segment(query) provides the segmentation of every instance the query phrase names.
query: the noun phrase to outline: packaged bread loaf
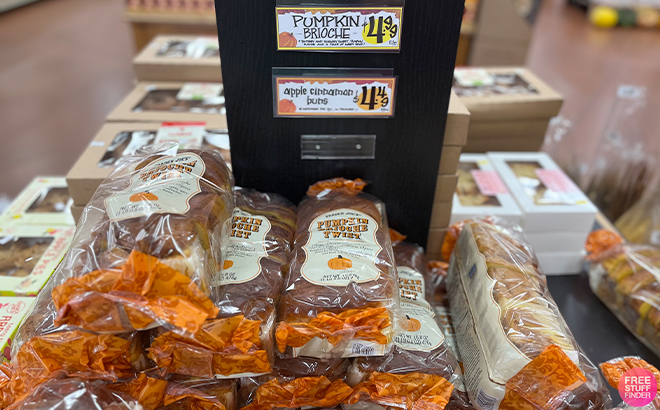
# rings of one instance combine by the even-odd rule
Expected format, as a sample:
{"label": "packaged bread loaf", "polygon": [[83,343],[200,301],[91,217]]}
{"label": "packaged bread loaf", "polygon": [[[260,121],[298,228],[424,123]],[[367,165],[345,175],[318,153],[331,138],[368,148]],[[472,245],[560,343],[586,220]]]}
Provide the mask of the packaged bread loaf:
{"label": "packaged bread loaf", "polygon": [[[633,377],[638,376],[647,377],[652,374],[656,390],[654,396],[651,384],[646,386],[642,383],[638,386],[633,386],[633,383],[619,390],[621,397],[624,401],[617,406],[614,410],[657,410],[660,406],[660,371],[656,368],[641,358],[636,356],[625,356],[609,360],[609,361],[600,364],[600,368],[608,383],[615,389],[619,389],[619,382],[624,377]],[[644,406],[633,406],[628,403],[630,398],[634,398],[640,401],[650,402]],[[642,387],[642,391],[635,391],[637,387]],[[630,387],[629,392],[626,392],[626,387]],[[632,397],[622,397],[628,394]],[[648,390],[644,389],[648,386]],[[632,372],[626,373],[632,370]]]}
{"label": "packaged bread loaf", "polygon": [[448,278],[448,292],[459,349],[464,360],[465,384],[472,404],[479,410],[506,409],[599,409],[609,406],[609,395],[597,370],[579,348],[547,289],[546,281],[533,252],[523,239],[520,228],[480,221],[466,221],[451,256]]}
{"label": "packaged bread loaf", "polygon": [[590,234],[586,246],[590,263],[589,276],[591,289],[598,297],[633,334],[656,354],[660,354],[660,248],[647,245],[624,244],[618,235],[610,231],[600,230]]}
{"label": "packaged bread loaf", "polygon": [[472,409],[462,383],[462,376],[459,364],[446,342],[443,334],[433,318],[434,314],[429,297],[431,288],[428,284],[427,262],[422,248],[413,244],[397,241],[393,247],[399,279],[400,304],[407,321],[406,330],[394,338],[394,347],[389,354],[379,357],[363,357],[355,358],[349,371],[348,382],[354,388],[354,392],[347,401],[348,407],[352,409],[368,408],[433,409]]}
{"label": "packaged bread loaf", "polygon": [[198,331],[207,319],[216,317],[219,311],[211,299],[211,280],[223,258],[222,250],[226,240],[223,236],[223,228],[231,216],[233,205],[232,187],[234,179],[218,152],[210,151],[177,151],[176,146],[158,145],[126,160],[101,185],[84,211],[71,247],[47,285],[37,298],[33,309],[19,330],[13,352],[32,337],[64,329],[82,329],[101,334],[118,334],[162,326],[177,333],[191,335]]}
{"label": "packaged bread loaf", "polygon": [[276,305],[281,292],[289,254],[295,230],[296,208],[286,199],[274,194],[267,194],[247,189],[235,188],[236,207],[228,229],[230,237],[225,255],[223,268],[215,278],[213,284],[213,298],[220,310],[217,318],[206,322],[194,336],[182,336],[173,331],[162,332],[154,340],[149,350],[149,354],[159,367],[169,372],[199,377],[236,378],[270,373],[275,350],[273,333],[276,316]]}
{"label": "packaged bread loaf", "polygon": [[326,409],[339,408],[352,395],[353,389],[344,381],[349,363],[349,359],[336,359],[322,360],[298,357],[300,358],[277,358],[271,374],[255,378],[241,378],[239,394],[239,408],[243,410],[257,410],[315,408],[322,408]]}
{"label": "packaged bread loaf", "polygon": [[292,258],[279,309],[280,314],[276,337],[279,352],[285,356],[301,356],[321,358],[384,355],[390,350],[396,321],[393,309],[398,299],[396,277],[384,206],[379,200],[360,192],[366,184],[358,179],[354,181],[338,178],[320,182],[310,187],[305,198],[298,208],[297,228]]}

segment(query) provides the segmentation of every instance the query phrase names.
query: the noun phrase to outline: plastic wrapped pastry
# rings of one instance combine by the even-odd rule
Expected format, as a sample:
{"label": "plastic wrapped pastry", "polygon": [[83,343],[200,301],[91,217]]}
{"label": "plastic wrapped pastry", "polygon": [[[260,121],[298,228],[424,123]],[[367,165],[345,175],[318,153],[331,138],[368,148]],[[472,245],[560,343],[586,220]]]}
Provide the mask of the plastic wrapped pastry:
{"label": "plastic wrapped pastry", "polygon": [[171,372],[193,376],[231,378],[269,374],[274,356],[273,328],[275,323],[276,305],[283,285],[283,274],[295,230],[295,207],[286,199],[276,195],[259,193],[254,190],[235,188],[236,205],[230,227],[230,238],[222,271],[214,279],[213,298],[220,310],[218,318],[206,322],[193,337],[185,337],[169,330],[156,337],[150,349],[150,355],[159,367]]}
{"label": "plastic wrapped pastry", "polygon": [[210,318],[215,318],[219,311],[210,298],[211,293],[210,282],[222,260],[223,228],[233,209],[232,176],[218,153],[207,151],[177,151],[175,146],[163,150],[164,145],[158,145],[141,155],[127,158],[100,186],[83,213],[71,248],[44,289],[39,295],[31,312],[22,325],[12,348],[12,357],[21,344],[33,337],[59,329],[81,328],[102,334],[118,334],[162,326],[182,334],[194,334]]}
{"label": "plastic wrapped pastry", "polygon": [[[607,381],[614,389],[618,389],[620,378],[629,370],[637,368],[648,370],[654,375],[657,385],[657,391],[660,392],[660,371],[639,357],[633,356],[626,356],[613,359],[601,364],[600,368]],[[642,407],[635,407],[628,405],[625,401],[618,405],[615,410],[657,410],[660,406],[660,398],[656,394],[656,398],[646,406]]]}
{"label": "plastic wrapped pastry", "polygon": [[590,254],[588,258],[591,262],[589,271],[590,287],[598,297],[636,337],[657,354],[660,354],[660,280],[660,248],[644,245],[624,244],[618,235],[609,231],[601,230],[590,233],[586,248]]}
{"label": "plastic wrapped pastry", "polygon": [[320,182],[310,187],[305,198],[298,208],[297,229],[291,265],[280,306],[280,321],[275,335],[280,354],[321,358],[383,355],[389,351],[394,333],[394,313],[392,308],[397,302],[396,275],[383,203],[361,192],[366,183],[359,180],[354,181],[338,178]]}
{"label": "plastic wrapped pastry", "polygon": [[448,346],[444,337],[433,317],[432,305],[426,299],[431,295],[424,251],[421,247],[405,242],[397,242],[393,248],[398,271],[401,307],[407,318],[407,330],[394,338],[394,349],[388,355],[381,357],[361,357],[354,360],[349,372],[348,383],[356,389],[347,402],[351,409],[371,408],[375,405],[385,408],[418,409],[472,409],[462,384],[462,376],[458,361]]}
{"label": "plastic wrapped pastry", "polygon": [[247,378],[241,379],[241,387],[239,393],[239,407],[243,410],[264,410],[279,409],[320,408],[331,409],[339,406],[349,398],[353,390],[344,380],[349,363],[349,359],[341,359],[321,360],[306,358],[293,358],[285,359],[277,358],[275,363],[273,372],[269,375],[256,378]]}
{"label": "plastic wrapped pastry", "polygon": [[475,408],[483,410],[502,409],[599,409],[609,406],[609,395],[597,370],[579,348],[547,289],[546,281],[533,252],[524,240],[519,227],[505,227],[500,222],[466,221],[451,256],[447,286],[460,353],[464,359],[465,383],[471,401]]}

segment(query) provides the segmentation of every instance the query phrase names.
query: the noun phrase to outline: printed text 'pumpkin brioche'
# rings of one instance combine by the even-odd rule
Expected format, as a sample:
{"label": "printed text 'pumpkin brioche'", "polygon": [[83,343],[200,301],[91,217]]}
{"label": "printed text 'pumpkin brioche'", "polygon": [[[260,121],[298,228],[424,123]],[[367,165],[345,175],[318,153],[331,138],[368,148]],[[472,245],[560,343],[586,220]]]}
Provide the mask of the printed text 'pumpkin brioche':
{"label": "printed text 'pumpkin brioche'", "polygon": [[211,280],[216,273],[226,235],[222,230],[233,211],[232,176],[220,154],[214,151],[194,150],[177,151],[176,147],[162,144],[145,149],[144,153],[126,158],[101,185],[84,211],[72,246],[43,291],[39,294],[33,310],[19,330],[13,352],[32,337],[66,328],[80,328],[101,334],[117,334],[161,326],[178,333],[191,335],[200,330],[207,319],[215,318],[219,311],[211,299]]}
{"label": "printed text 'pumpkin brioche'", "polygon": [[532,250],[525,241],[520,228],[492,219],[488,222],[465,221],[451,256],[447,287],[459,349],[464,360],[466,388],[473,405],[479,409],[574,409],[594,410],[609,407],[610,397],[597,370],[578,347],[548,290],[545,277]]}
{"label": "printed text 'pumpkin brioche'", "polygon": [[628,329],[657,354],[660,354],[660,280],[660,248],[646,245],[624,244],[618,235],[610,231],[601,230],[590,233],[585,247],[589,254],[587,258],[591,261],[589,272],[591,289]]}
{"label": "printed text 'pumpkin brioche'", "polygon": [[405,331],[394,338],[394,347],[389,354],[379,357],[361,357],[354,360],[349,371],[348,382],[356,390],[346,402],[352,405],[367,403],[380,406],[384,409],[395,408],[409,410],[425,408],[431,409],[464,410],[472,409],[462,382],[462,374],[457,360],[434,318],[432,294],[424,251],[421,247],[397,240],[393,248],[397,266],[401,307],[406,316],[408,323]]}
{"label": "printed text 'pumpkin brioche'", "polygon": [[396,321],[393,307],[397,301],[396,276],[384,207],[380,201],[361,192],[366,184],[362,181],[337,178],[319,182],[309,188],[307,196],[299,205],[294,249],[279,309],[280,319],[276,332],[277,346],[280,354],[321,358],[340,357],[356,357],[366,355],[382,355],[390,350]]}

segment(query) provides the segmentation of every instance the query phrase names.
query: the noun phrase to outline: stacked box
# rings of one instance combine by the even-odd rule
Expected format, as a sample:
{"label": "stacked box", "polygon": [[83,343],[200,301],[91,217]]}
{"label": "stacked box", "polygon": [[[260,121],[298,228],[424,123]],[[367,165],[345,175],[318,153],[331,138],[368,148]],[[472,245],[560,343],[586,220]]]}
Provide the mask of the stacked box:
{"label": "stacked box", "polygon": [[538,151],[542,145],[549,120],[558,114],[563,101],[561,96],[526,68],[460,68],[455,70],[453,90],[459,97],[471,114],[471,121],[468,139],[463,151],[473,153],[484,153],[490,151]]}
{"label": "stacked box", "polygon": [[0,217],[0,224],[5,225],[9,224],[24,225],[73,225],[74,221],[71,214],[70,208],[72,204],[72,200],[67,189],[67,184],[64,177],[52,176],[43,176],[36,178],[27,185]]}
{"label": "stacked box", "polygon": [[133,60],[134,69],[139,81],[184,81],[207,82],[222,82],[222,75],[217,37],[207,36],[176,35],[161,35],[154,38]]}
{"label": "stacked box", "polygon": [[440,258],[441,245],[449,225],[452,209],[452,197],[455,190],[458,178],[457,173],[461,152],[466,142],[470,123],[470,113],[453,92],[451,95],[444,138],[444,142],[437,181],[430,227],[427,243],[427,253],[430,258]]}
{"label": "stacked box", "polygon": [[583,251],[587,236],[592,229],[597,213],[597,209],[572,181],[547,154],[543,153],[488,153],[488,158],[500,175],[522,211],[522,226],[530,243],[535,251],[545,274],[561,274],[580,273],[583,263]]}
{"label": "stacked box", "polygon": [[107,123],[102,127],[78,160],[69,172],[66,179],[73,202],[71,211],[76,221],[102,181],[109,176],[117,164],[123,157],[135,153],[138,149],[151,144],[179,139],[185,148],[197,148],[204,147],[219,150],[226,162],[230,164],[230,152],[229,139],[224,121],[208,121],[210,122],[165,123],[161,124],[150,122],[129,122]]}
{"label": "stacked box", "polygon": [[24,317],[31,307],[35,299],[30,297],[0,297],[0,346],[2,349],[2,353],[0,360],[5,360],[10,361],[11,357],[10,352],[14,337]]}
{"label": "stacked box", "polygon": [[201,121],[218,124],[219,128],[227,129],[225,109],[224,89],[222,83],[176,82],[139,82],[123,101],[111,112],[106,121],[111,122],[172,122]]}

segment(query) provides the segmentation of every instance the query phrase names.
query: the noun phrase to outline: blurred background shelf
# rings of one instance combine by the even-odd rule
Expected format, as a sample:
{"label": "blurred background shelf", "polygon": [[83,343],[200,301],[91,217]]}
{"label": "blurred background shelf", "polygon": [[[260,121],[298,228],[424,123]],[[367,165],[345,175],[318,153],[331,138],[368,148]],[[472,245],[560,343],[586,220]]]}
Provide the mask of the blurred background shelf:
{"label": "blurred background shelf", "polygon": [[153,11],[145,12],[127,10],[125,13],[125,19],[131,26],[133,32],[135,51],[137,52],[149,43],[155,36],[163,34],[202,35],[212,35],[217,36],[216,20],[215,14],[209,13],[200,14],[190,13],[169,13]]}
{"label": "blurred background shelf", "polygon": [[0,0],[0,13],[14,9],[21,6],[29,4],[40,0]]}

